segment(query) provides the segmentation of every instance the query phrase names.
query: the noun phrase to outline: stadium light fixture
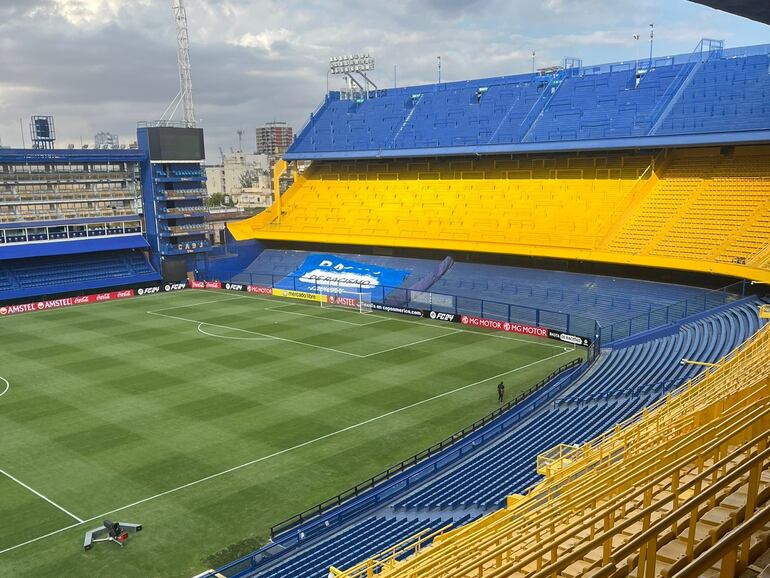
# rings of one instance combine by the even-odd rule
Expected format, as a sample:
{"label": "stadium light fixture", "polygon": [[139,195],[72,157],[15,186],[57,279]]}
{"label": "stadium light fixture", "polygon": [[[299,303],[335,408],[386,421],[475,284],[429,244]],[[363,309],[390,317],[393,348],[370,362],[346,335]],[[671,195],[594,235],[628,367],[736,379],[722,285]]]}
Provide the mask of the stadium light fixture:
{"label": "stadium light fixture", "polygon": [[347,75],[351,73],[362,73],[374,70],[374,59],[368,54],[358,54],[334,57],[330,58],[329,66],[331,74],[340,75]]}
{"label": "stadium light fixture", "polygon": [[[370,97],[369,85],[373,86],[375,90],[375,97],[377,93],[377,87],[375,83],[370,80],[366,73],[370,71],[374,70],[374,60],[369,53],[363,53],[357,54],[332,57],[329,62],[329,69],[327,73],[327,93],[328,91],[328,74],[342,75],[346,78],[347,86],[346,98],[357,99]],[[354,84],[358,91],[354,90]],[[355,75],[359,75],[358,80]]]}

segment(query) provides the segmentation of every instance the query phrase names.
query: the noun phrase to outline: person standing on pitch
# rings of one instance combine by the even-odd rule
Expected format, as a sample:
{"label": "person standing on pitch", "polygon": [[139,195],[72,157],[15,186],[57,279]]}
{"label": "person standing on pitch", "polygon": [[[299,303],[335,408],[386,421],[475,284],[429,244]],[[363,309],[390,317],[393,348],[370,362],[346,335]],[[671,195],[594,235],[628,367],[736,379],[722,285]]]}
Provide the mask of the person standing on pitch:
{"label": "person standing on pitch", "polygon": [[503,382],[502,381],[498,384],[497,389],[499,403],[503,403],[504,397],[505,387]]}

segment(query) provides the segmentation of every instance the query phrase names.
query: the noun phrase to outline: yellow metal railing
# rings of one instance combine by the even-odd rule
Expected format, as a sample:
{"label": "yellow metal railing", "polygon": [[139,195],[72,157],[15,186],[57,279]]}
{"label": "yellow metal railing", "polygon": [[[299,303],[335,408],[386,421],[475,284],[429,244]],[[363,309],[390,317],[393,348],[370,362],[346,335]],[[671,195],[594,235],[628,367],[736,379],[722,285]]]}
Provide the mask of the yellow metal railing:
{"label": "yellow metal railing", "polygon": [[567,444],[560,444],[537,456],[536,461],[536,471],[542,475],[547,476],[578,458],[580,453],[580,447],[575,445]]}
{"label": "yellow metal railing", "polygon": [[[634,495],[617,498],[609,505],[597,510],[587,526],[594,530],[592,539],[577,547],[572,547],[568,554],[555,561],[548,560],[552,551],[561,541],[557,538],[507,567],[505,571],[488,573],[488,578],[500,578],[520,569],[527,564],[539,559],[544,568],[532,578],[542,578],[559,573],[594,549],[602,547],[602,565],[617,564],[633,556],[638,557],[638,576],[645,576],[649,566],[654,570],[657,545],[663,543],[661,535],[674,528],[676,534],[681,527],[680,520],[688,518],[697,522],[697,514],[717,496],[718,492],[727,488],[735,489],[735,482],[739,483],[743,475],[760,468],[770,454],[770,449],[756,455],[757,448],[766,447],[770,434],[770,403],[766,403],[761,414],[748,423],[749,428],[762,427],[764,431],[733,453],[725,455],[724,448],[747,431],[742,431],[730,438],[721,439],[704,453],[700,452],[670,470],[666,477],[636,488]],[[648,529],[613,552],[613,546],[624,531],[639,523]],[[692,557],[696,539],[693,522],[687,535],[687,550]],[[721,475],[730,463],[745,459],[744,465],[730,470],[729,475]],[[666,511],[670,506],[672,510],[670,514],[654,519],[653,515]],[[757,498],[757,486],[749,489],[749,497]],[[683,477],[695,474],[687,483],[679,483]],[[714,464],[705,469],[706,460],[711,460]],[[574,530],[567,534],[574,536]]]}
{"label": "yellow metal railing", "polygon": [[[601,478],[589,477],[581,480],[571,488],[562,487],[560,495],[543,500],[538,504],[530,503],[527,509],[515,517],[509,514],[493,527],[486,528],[484,532],[469,532],[463,541],[455,541],[447,547],[454,556],[446,556],[446,552],[430,551],[435,560],[415,558],[405,563],[394,576],[476,576],[485,567],[484,576],[498,576],[494,566],[502,568],[500,576],[505,576],[535,564],[541,569],[557,551],[576,552],[575,547],[566,545],[579,533],[586,533],[594,540],[600,531],[612,529],[612,522],[661,493],[660,489],[653,493],[654,488],[673,487],[675,492],[663,495],[663,502],[680,503],[695,482],[680,486],[676,482],[698,456],[697,448],[703,436],[708,433],[704,430],[684,441],[654,450],[647,458],[638,462],[633,469],[617,464]],[[721,456],[725,439],[740,440],[750,435],[757,423],[770,424],[770,402],[762,410],[748,409],[741,419],[732,416],[722,425],[727,433],[700,453],[711,453],[713,458]],[[661,456],[675,462],[664,472],[659,472]],[[612,497],[602,509],[597,509],[597,499],[600,495]],[[606,545],[602,542],[593,541],[587,550]],[[631,520],[617,530],[626,528],[637,520]],[[549,508],[556,516],[548,514]]]}
{"label": "yellow metal railing", "polygon": [[701,575],[711,567],[719,563],[725,578],[734,577],[738,560],[740,559],[744,568],[751,548],[750,541],[753,535],[770,524],[770,503],[768,503],[718,541],[709,549],[672,576],[672,578],[686,578]]}
{"label": "yellow metal railing", "polygon": [[393,567],[399,559],[406,555],[418,554],[424,546],[428,545],[452,528],[452,523],[434,531],[428,528],[398,543],[377,555],[345,571],[340,570],[333,567],[330,569],[331,573],[342,578],[372,578],[375,574],[375,570],[379,572]]}
{"label": "yellow metal railing", "polygon": [[[559,552],[578,552],[568,541],[577,533],[586,534],[591,544],[602,549],[602,561],[611,564],[612,546],[622,528],[639,521],[651,528],[652,517],[643,510],[652,506],[681,508],[692,506],[686,501],[713,481],[714,472],[724,472],[739,454],[729,454],[728,447],[743,443],[742,453],[763,451],[770,428],[770,324],[765,327],[722,360],[717,368],[711,368],[661,401],[580,448],[564,445],[556,448],[537,463],[551,475],[526,495],[509,501],[509,508],[456,530],[418,555],[385,567],[372,560],[371,572],[382,570],[390,578],[457,578],[465,576],[503,577],[527,567],[553,576],[545,570],[558,562],[560,568],[577,560],[577,555],[560,557]],[[749,470],[731,468],[732,479],[738,479]],[[642,518],[630,516],[633,508],[642,509]],[[714,493],[703,498],[712,500]]]}
{"label": "yellow metal railing", "polygon": [[[582,460],[573,462],[555,470],[553,475],[545,481],[551,484],[572,475],[577,471],[625,449],[631,441],[637,449],[656,444],[670,433],[682,427],[682,421],[693,423],[697,422],[700,410],[745,388],[742,373],[754,371],[758,376],[770,363],[770,325],[766,325],[753,336],[723,358],[716,367],[710,368],[667,395],[648,406],[639,413],[619,423],[611,430],[584,444],[581,449]],[[737,375],[731,371],[740,363],[741,367]]]}

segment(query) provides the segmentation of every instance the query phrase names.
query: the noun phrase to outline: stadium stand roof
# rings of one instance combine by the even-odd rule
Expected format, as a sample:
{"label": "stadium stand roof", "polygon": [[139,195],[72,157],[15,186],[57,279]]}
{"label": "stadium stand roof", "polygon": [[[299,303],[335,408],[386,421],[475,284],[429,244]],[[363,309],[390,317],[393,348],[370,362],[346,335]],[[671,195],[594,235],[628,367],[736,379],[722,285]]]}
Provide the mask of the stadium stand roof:
{"label": "stadium stand roof", "polygon": [[765,2],[759,2],[756,0],[690,0],[692,1],[716,9],[737,15],[766,24],[770,24],[770,4]]}
{"label": "stadium stand roof", "polygon": [[595,65],[583,65],[565,58],[565,66],[551,71],[376,91],[363,94],[329,93],[285,155],[286,160],[374,158],[652,148],[761,143],[770,141],[770,74],[770,45],[724,49],[721,41],[703,39],[692,53]]}

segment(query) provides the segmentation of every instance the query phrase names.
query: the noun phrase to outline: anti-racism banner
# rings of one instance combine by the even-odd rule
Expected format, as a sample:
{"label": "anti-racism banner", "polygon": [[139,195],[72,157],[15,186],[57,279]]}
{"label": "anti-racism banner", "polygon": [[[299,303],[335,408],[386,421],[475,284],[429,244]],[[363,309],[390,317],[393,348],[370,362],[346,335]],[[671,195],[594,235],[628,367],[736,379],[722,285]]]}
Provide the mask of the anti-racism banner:
{"label": "anti-racism banner", "polygon": [[10,305],[0,307],[0,316],[6,316],[29,312],[57,309],[69,307],[77,305],[101,302],[134,297],[135,293],[133,289],[124,290],[72,297]]}
{"label": "anti-racism banner", "polygon": [[591,345],[592,341],[587,338],[581,337],[566,333],[553,330],[548,330],[548,337],[552,339],[559,340],[564,342],[587,347]]}
{"label": "anti-racism banner", "polygon": [[443,308],[454,309],[455,303],[455,296],[438,294],[427,291],[419,291],[409,290],[408,292],[410,305],[420,307],[424,306],[424,309],[431,310],[435,307],[438,308]]}
{"label": "anti-racism banner", "polygon": [[308,301],[321,302],[327,302],[327,297],[326,295],[309,292],[273,288],[271,293],[275,296]]}
{"label": "anti-racism banner", "polygon": [[[399,286],[409,274],[409,270],[395,269],[351,260],[329,254],[311,254],[305,260],[303,264],[276,285],[280,289],[291,289],[308,292],[319,292],[325,294],[337,294],[341,295],[364,292],[370,294],[380,287],[387,287],[386,293]],[[378,297],[382,295],[382,289],[376,293]]]}

